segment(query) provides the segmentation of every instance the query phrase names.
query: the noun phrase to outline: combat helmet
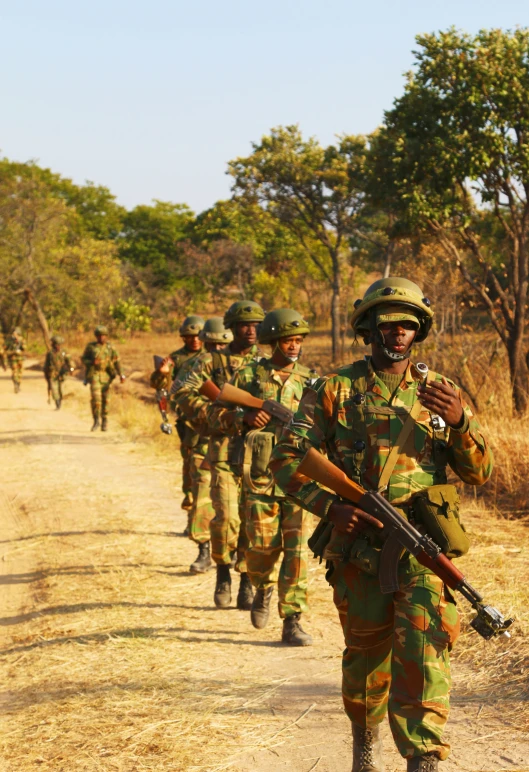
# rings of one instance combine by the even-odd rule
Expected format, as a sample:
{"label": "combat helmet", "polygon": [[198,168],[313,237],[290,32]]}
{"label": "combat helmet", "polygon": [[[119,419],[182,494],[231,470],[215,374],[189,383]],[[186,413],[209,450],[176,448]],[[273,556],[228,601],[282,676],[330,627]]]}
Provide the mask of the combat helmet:
{"label": "combat helmet", "polygon": [[[421,342],[426,338],[431,328],[434,313],[430,307],[431,303],[418,285],[409,280],[396,277],[390,277],[375,281],[367,290],[363,298],[355,301],[351,322],[354,331],[366,337],[373,333],[384,342],[378,327],[381,321],[381,312],[387,312],[388,318],[392,316],[402,319],[409,318],[417,322],[419,327],[414,342]],[[398,355],[384,350],[391,359],[399,360],[404,359],[406,355]]]}
{"label": "combat helmet", "polygon": [[246,300],[234,302],[225,313],[224,318],[224,326],[230,328],[237,323],[252,322],[262,322],[265,317],[265,313],[259,304],[254,301]]}
{"label": "combat helmet", "polygon": [[197,315],[190,315],[184,319],[180,328],[179,332],[181,336],[190,335],[198,335],[201,330],[203,329],[205,322],[203,318]]}
{"label": "combat helmet", "polygon": [[18,327],[15,327],[12,334],[14,335],[21,336],[22,334],[21,328],[17,326]]}
{"label": "combat helmet", "polygon": [[202,330],[198,334],[199,339],[204,342],[221,343],[228,345],[233,339],[233,334],[231,330],[225,328],[222,317],[212,317],[207,319]]}
{"label": "combat helmet", "polygon": [[107,326],[103,325],[99,325],[95,327],[94,333],[96,337],[100,335],[107,335],[109,334]]}
{"label": "combat helmet", "polygon": [[296,335],[305,335],[309,333],[310,329],[308,323],[299,312],[292,309],[283,308],[281,309],[276,309],[267,313],[258,330],[258,340],[260,344],[270,343],[275,340]]}
{"label": "combat helmet", "polygon": [[55,344],[60,345],[64,342],[64,338],[58,334],[54,334],[50,339],[52,344]]}

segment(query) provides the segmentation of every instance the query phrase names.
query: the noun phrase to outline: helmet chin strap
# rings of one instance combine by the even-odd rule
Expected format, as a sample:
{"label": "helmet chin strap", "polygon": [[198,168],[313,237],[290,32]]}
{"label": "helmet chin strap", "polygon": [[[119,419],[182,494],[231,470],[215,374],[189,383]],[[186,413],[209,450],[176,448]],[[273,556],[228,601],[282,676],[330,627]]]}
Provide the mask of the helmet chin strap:
{"label": "helmet chin strap", "polygon": [[396,362],[403,361],[409,357],[409,353],[411,349],[412,343],[404,353],[400,354],[390,351],[386,346],[384,336],[380,329],[376,325],[376,319],[374,314],[372,314],[371,328],[376,341],[381,347],[386,357],[390,360]]}
{"label": "helmet chin strap", "polygon": [[294,357],[290,357],[286,354],[279,348],[278,341],[276,341],[276,343],[272,356],[276,353],[277,350],[279,350],[283,357],[289,361],[287,362],[294,363],[300,358],[300,357],[302,353],[301,347],[298,355]]}

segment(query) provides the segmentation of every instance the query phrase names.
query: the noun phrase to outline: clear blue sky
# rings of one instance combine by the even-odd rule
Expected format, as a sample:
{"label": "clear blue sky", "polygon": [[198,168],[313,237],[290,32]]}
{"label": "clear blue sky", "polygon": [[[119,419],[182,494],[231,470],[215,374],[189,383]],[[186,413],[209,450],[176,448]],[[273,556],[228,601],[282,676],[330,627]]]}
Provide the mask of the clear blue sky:
{"label": "clear blue sky", "polygon": [[304,133],[329,144],[337,133],[365,133],[374,129],[403,87],[403,74],[412,65],[415,34],[455,27],[474,33],[479,28],[529,26],[528,0],[382,0],[368,2],[355,0],[95,0],[0,0],[2,30],[0,99],[1,115],[0,151],[9,158],[24,161],[32,158],[79,183],[89,180],[108,186],[126,207],[158,199],[188,203],[196,212],[229,195],[230,180],[225,173],[227,160],[250,153],[251,145],[273,126],[298,123]]}

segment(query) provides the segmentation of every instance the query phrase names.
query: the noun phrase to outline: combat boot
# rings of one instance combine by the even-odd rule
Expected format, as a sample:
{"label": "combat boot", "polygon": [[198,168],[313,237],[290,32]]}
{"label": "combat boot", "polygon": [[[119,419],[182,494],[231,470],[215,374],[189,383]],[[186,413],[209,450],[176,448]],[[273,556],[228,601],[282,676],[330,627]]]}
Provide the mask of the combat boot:
{"label": "combat boot", "polygon": [[101,430],[102,431],[106,432],[108,427],[108,421],[106,416],[102,417]]}
{"label": "combat boot", "polygon": [[56,399],[58,400],[55,400],[56,405],[56,409],[59,410],[61,407],[61,399]]}
{"label": "combat boot", "polygon": [[20,384],[15,382],[14,385],[14,393],[19,393],[20,389]]}
{"label": "combat boot", "polygon": [[91,431],[94,431],[98,429],[100,425],[99,418],[99,416],[95,416],[93,425],[91,429]]}
{"label": "combat boot", "polygon": [[273,587],[269,587],[265,589],[257,589],[257,590],[253,599],[251,610],[251,621],[253,626],[258,629],[266,627],[269,617],[271,597],[273,593]]}
{"label": "combat boot", "polygon": [[237,609],[247,611],[252,609],[252,604],[254,596],[252,585],[247,573],[240,573],[240,582],[237,597]]}
{"label": "combat boot", "polygon": [[300,622],[301,613],[297,613],[287,616],[283,621],[282,642],[288,645],[297,646],[309,646],[313,644],[313,640],[311,635],[306,633],[302,628]]}
{"label": "combat boot", "polygon": [[231,578],[229,565],[217,565],[217,576],[214,597],[215,605],[220,608],[224,608],[229,606],[231,602]]}
{"label": "combat boot", "polygon": [[421,756],[412,758],[407,760],[407,772],[438,772],[438,766],[439,758],[436,752],[431,752]]}
{"label": "combat boot", "polygon": [[354,724],[352,725],[353,741],[353,761],[352,772],[383,772],[382,753],[382,742],[378,725],[373,729],[364,729]]}
{"label": "combat boot", "polygon": [[208,541],[203,543],[199,544],[199,552],[197,558],[194,563],[192,563],[189,569],[191,573],[205,573],[211,568],[212,564],[210,550],[210,541]]}

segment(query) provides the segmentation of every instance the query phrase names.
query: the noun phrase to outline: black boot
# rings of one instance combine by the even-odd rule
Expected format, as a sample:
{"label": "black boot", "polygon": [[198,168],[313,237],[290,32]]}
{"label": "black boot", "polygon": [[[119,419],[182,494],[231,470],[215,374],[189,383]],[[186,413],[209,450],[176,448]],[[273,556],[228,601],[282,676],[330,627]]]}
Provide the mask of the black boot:
{"label": "black boot", "polygon": [[378,726],[371,730],[362,728],[354,724],[352,725],[353,741],[353,761],[352,772],[383,772],[382,753],[382,743]]}
{"label": "black boot", "polygon": [[189,569],[191,573],[205,573],[211,568],[212,564],[210,550],[210,541],[208,541],[203,543],[199,544],[199,552],[197,558],[194,563],[192,563]]}
{"label": "black boot", "polygon": [[108,421],[106,416],[105,415],[102,419],[101,427],[101,431],[106,432],[108,427]]}
{"label": "black boot", "polygon": [[270,608],[270,602],[273,592],[273,587],[269,587],[265,589],[257,589],[257,590],[253,599],[251,610],[251,621],[253,626],[258,629],[264,628],[268,623]]}
{"label": "black boot", "polygon": [[229,565],[217,565],[217,576],[214,597],[215,605],[220,608],[224,608],[229,606],[231,602],[231,578]]}
{"label": "black boot", "polygon": [[289,645],[296,646],[308,646],[313,644],[313,638],[303,630],[300,623],[300,613],[296,613],[285,618],[283,621],[282,642]]}
{"label": "black boot", "polygon": [[91,431],[94,431],[98,429],[100,425],[99,418],[99,416],[94,416],[94,421]]}
{"label": "black boot", "polygon": [[252,604],[254,596],[252,585],[247,573],[240,573],[240,583],[237,598],[237,609],[247,611],[252,609]]}
{"label": "black boot", "polygon": [[432,752],[407,760],[407,772],[438,772],[438,766],[439,758],[436,752]]}

